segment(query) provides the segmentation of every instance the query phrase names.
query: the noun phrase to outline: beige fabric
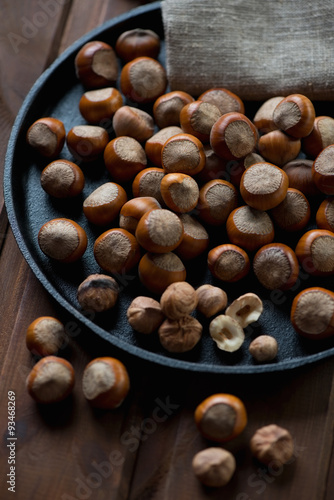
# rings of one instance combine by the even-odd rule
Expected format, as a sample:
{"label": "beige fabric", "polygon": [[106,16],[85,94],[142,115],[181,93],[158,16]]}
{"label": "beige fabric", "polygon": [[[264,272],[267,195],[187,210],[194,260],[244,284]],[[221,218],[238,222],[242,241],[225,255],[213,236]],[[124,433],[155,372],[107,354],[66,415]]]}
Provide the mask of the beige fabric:
{"label": "beige fabric", "polygon": [[184,90],[195,97],[210,87],[225,87],[247,100],[261,100],[277,95],[287,95],[293,93],[302,93],[312,99],[327,100],[334,100],[334,0],[164,0],[161,4],[166,44],[166,67],[171,90]]}

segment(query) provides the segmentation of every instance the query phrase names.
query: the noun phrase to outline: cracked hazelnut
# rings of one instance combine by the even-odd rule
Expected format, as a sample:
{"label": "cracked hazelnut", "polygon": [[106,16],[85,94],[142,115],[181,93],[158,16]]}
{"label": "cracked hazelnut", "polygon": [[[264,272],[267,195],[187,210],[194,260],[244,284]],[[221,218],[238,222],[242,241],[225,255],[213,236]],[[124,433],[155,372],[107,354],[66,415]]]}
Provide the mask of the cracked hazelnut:
{"label": "cracked hazelnut", "polygon": [[249,351],[252,356],[256,361],[261,362],[267,362],[273,360],[277,355],[278,349],[278,345],[277,341],[274,337],[267,335],[260,335],[251,342],[249,346]]}
{"label": "cracked hazelnut", "polygon": [[236,468],[236,462],[232,453],[224,449],[216,447],[210,447],[198,452],[194,457],[192,461],[192,467],[195,475],[202,484],[211,487],[221,487],[226,485],[231,480]]}
{"label": "cracked hazelnut", "polygon": [[247,424],[247,413],[243,402],[236,396],[230,394],[218,393],[208,397],[197,406],[194,416],[195,422],[199,430],[204,437],[213,441],[220,442],[226,442],[238,436],[243,431]]}
{"label": "cracked hazelnut", "polygon": [[62,401],[72,392],[75,381],[73,366],[67,360],[53,356],[46,356],[39,360],[28,375],[26,382],[28,392],[33,399],[39,403],[47,404]]}
{"label": "cracked hazelnut", "polygon": [[196,289],[196,293],[198,298],[197,310],[203,314],[207,318],[211,317],[226,308],[227,304],[227,294],[220,288],[209,284],[205,284]]}
{"label": "cracked hazelnut", "polygon": [[159,337],[161,344],[167,351],[175,353],[181,353],[189,351],[195,347],[201,339],[203,327],[198,320],[191,316],[187,315],[178,320],[174,320],[167,318],[161,325],[158,331]]}
{"label": "cracked hazelnut", "polygon": [[130,387],[130,382],[127,370],[123,363],[117,359],[110,357],[102,357],[94,359],[86,365],[83,373],[82,382],[82,388],[84,396],[90,403],[94,407],[102,409],[113,409],[120,406],[128,394]]}
{"label": "cracked hazelnut", "polygon": [[319,287],[312,287],[304,290],[297,294],[293,301],[290,314],[291,322],[296,332],[301,335],[310,339],[315,340],[329,337],[334,334],[334,293],[330,290]]}
{"label": "cracked hazelnut", "polygon": [[37,120],[28,128],[26,139],[28,144],[41,155],[50,159],[58,156],[64,146],[66,131],[63,122],[55,118],[49,117],[45,117]]}
{"label": "cracked hazelnut", "polygon": [[77,299],[80,305],[83,310],[89,310],[97,312],[105,311],[111,309],[116,303],[119,293],[119,287],[116,281],[112,277],[101,274],[92,274],[85,279],[79,286],[77,292]]}
{"label": "cracked hazelnut", "polygon": [[294,446],[293,439],[289,431],[272,423],[271,425],[265,426],[257,430],[251,439],[250,444],[250,448],[253,455],[256,458],[262,463],[266,465],[274,464],[283,465],[290,461],[294,453]]}
{"label": "cracked hazelnut", "polygon": [[162,311],[169,319],[176,320],[192,313],[196,308],[198,300],[198,297],[194,288],[188,282],[180,281],[182,282],[171,283],[166,289],[161,296],[160,301]]}
{"label": "cracked hazelnut", "polygon": [[127,318],[130,325],[137,332],[145,334],[151,334],[158,330],[165,318],[165,316],[158,301],[146,296],[137,296],[131,303],[127,311]]}
{"label": "cracked hazelnut", "polygon": [[53,317],[43,316],[34,320],[28,327],[26,334],[26,344],[28,349],[34,354],[41,356],[55,355],[61,347],[65,341],[66,337],[64,326],[59,320]]}
{"label": "cracked hazelnut", "polygon": [[225,314],[236,320],[242,328],[246,328],[250,324],[258,320],[263,311],[263,304],[260,298],[256,294],[252,293],[247,293],[242,295],[233,301],[226,310]]}
{"label": "cracked hazelnut", "polygon": [[240,348],[243,343],[245,339],[244,331],[239,322],[235,319],[229,316],[222,314],[213,319],[209,325],[209,329],[210,335],[216,344],[219,349],[228,352],[234,352]]}

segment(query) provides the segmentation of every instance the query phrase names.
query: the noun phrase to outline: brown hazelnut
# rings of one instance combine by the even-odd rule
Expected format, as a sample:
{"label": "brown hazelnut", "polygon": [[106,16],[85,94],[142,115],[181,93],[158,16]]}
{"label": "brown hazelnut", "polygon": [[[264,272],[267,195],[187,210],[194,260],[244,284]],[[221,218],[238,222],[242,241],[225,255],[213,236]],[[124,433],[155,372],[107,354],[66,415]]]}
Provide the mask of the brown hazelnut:
{"label": "brown hazelnut", "polygon": [[88,241],[85,230],[78,224],[72,220],[64,218],[56,218],[45,223],[40,229],[38,235],[38,243],[41,250],[48,257],[60,262],[69,263],[75,262],[81,258],[86,250]]}
{"label": "brown hazelnut", "polygon": [[117,137],[124,136],[132,137],[141,143],[153,136],[154,130],[154,122],[152,116],[145,111],[138,108],[125,105],[119,108],[115,113],[112,120],[113,129]]}
{"label": "brown hazelnut", "polygon": [[102,127],[95,125],[78,125],[71,128],[68,133],[66,138],[67,146],[72,155],[78,160],[85,162],[91,162],[97,160],[103,153],[109,141],[109,136],[107,131]]}
{"label": "brown hazelnut", "polygon": [[155,121],[157,125],[160,129],[171,126],[180,126],[180,113],[183,107],[187,104],[195,100],[191,95],[185,92],[181,91],[172,91],[161,96],[157,98],[153,106],[153,114]]}
{"label": "brown hazelnut", "polygon": [[153,209],[142,216],[138,223],[135,234],[138,242],[143,248],[150,252],[157,253],[166,253],[175,249],[181,242],[183,235],[183,226],[181,221],[175,213],[169,210],[163,209]]}
{"label": "brown hazelnut", "polygon": [[121,208],[127,200],[127,194],[123,187],[113,182],[107,182],[95,189],[83,202],[83,211],[88,220],[92,223],[98,225],[105,225],[111,223],[118,215]]}
{"label": "brown hazelnut", "polygon": [[297,189],[307,196],[313,196],[321,194],[321,192],[318,188],[315,183],[312,174],[312,170],[313,162],[314,161],[302,158],[298,158],[285,164],[282,168],[288,176],[289,180],[289,187]]}
{"label": "brown hazelnut", "polygon": [[196,289],[196,293],[198,298],[197,310],[203,314],[204,316],[208,318],[213,316],[219,312],[225,309],[227,305],[227,294],[220,288],[209,284],[205,284]]}
{"label": "brown hazelnut", "polygon": [[113,49],[109,44],[101,41],[90,41],[83,46],[78,52],[75,58],[75,70],[78,78],[86,88],[100,88],[115,84],[118,76],[118,63],[115,51]]}
{"label": "brown hazelnut", "polygon": [[303,290],[295,296],[292,304],[290,317],[292,325],[297,333],[312,340],[323,339],[334,335],[334,293],[330,290],[319,287],[313,287]]}
{"label": "brown hazelnut", "polygon": [[263,286],[269,290],[274,290],[278,289],[283,290],[287,290],[293,287],[298,279],[299,271],[299,264],[295,252],[288,246],[282,243],[270,243],[272,244],[265,245],[258,250],[253,259],[253,270],[258,280]]}
{"label": "brown hazelnut", "polygon": [[154,198],[158,201],[160,205],[163,205],[163,201],[160,188],[162,178],[164,177],[165,173],[162,168],[155,167],[151,167],[143,170],[137,174],[133,181],[132,186],[133,197],[145,197],[149,196]]}
{"label": "brown hazelnut", "polygon": [[106,87],[106,88],[91,90],[84,93],[81,97],[79,103],[79,110],[84,119],[91,124],[98,124],[104,121],[112,118],[115,113],[123,104],[123,98],[120,92],[116,88],[110,87]]}
{"label": "brown hazelnut", "polygon": [[131,303],[127,310],[127,318],[130,325],[137,332],[145,334],[151,334],[158,330],[165,318],[165,316],[162,311],[160,303],[152,298],[144,296],[137,296]]}
{"label": "brown hazelnut", "polygon": [[334,195],[334,173],[332,168],[334,155],[334,144],[332,144],[323,149],[319,154],[314,161],[312,168],[312,177],[315,184],[319,190],[323,193],[327,195]]}
{"label": "brown hazelnut", "polygon": [[294,452],[294,446],[293,439],[289,431],[272,423],[257,430],[251,439],[250,446],[251,451],[255,458],[266,465],[284,465],[292,459]]}
{"label": "brown hazelnut", "polygon": [[148,197],[139,197],[131,199],[124,204],[120,210],[119,225],[121,228],[125,229],[134,235],[139,221],[142,216],[149,211],[153,209],[157,209],[161,207],[159,203],[155,198],[147,196]]}
{"label": "brown hazelnut", "polygon": [[265,160],[274,164],[280,167],[296,158],[300,152],[301,148],[301,140],[293,137],[289,136],[280,130],[275,130],[263,135],[259,138],[257,146],[260,154]]}
{"label": "brown hazelnut", "polygon": [[227,160],[237,160],[243,158],[254,150],[257,142],[258,134],[257,130],[253,123],[243,114],[238,112],[231,112],[222,115],[215,123],[212,127],[210,135],[210,144],[215,153],[219,156]]}
{"label": "brown hazelnut", "polygon": [[209,144],[204,144],[204,148],[206,159],[205,165],[203,169],[195,176],[196,180],[201,183],[205,183],[213,180],[221,178],[227,180],[230,178],[227,169],[228,165],[228,161],[221,158],[214,152]]}
{"label": "brown hazelnut", "polygon": [[334,197],[329,197],[322,201],[317,211],[316,216],[316,222],[318,228],[328,230],[334,232]]}
{"label": "brown hazelnut", "polygon": [[211,129],[215,122],[221,117],[221,113],[218,107],[211,103],[198,100],[185,105],[180,112],[180,125],[183,131],[196,137],[203,143],[209,143]]}
{"label": "brown hazelnut", "polygon": [[53,356],[46,356],[39,360],[32,369],[27,378],[26,383],[28,392],[33,399],[39,403],[47,404],[54,403],[64,400],[73,390],[75,379],[73,366],[67,360]]}
{"label": "brown hazelnut", "polygon": [[161,154],[162,148],[165,142],[171,137],[178,134],[182,133],[182,128],[175,126],[170,126],[163,128],[156,133],[150,138],[146,141],[145,146],[145,152],[149,160],[156,166],[161,168],[162,164],[161,159]]}
{"label": "brown hazelnut", "polygon": [[206,160],[204,149],[202,142],[193,135],[184,133],[182,134],[178,134],[168,139],[163,146],[161,155],[163,168],[166,173],[175,173],[175,172],[187,174],[192,176],[199,173],[204,167]]}
{"label": "brown hazelnut", "polygon": [[218,87],[209,89],[202,93],[198,98],[199,101],[207,102],[215,105],[220,109],[221,114],[225,114],[231,112],[238,112],[244,114],[245,110],[244,105],[242,101],[238,96],[227,89]]}
{"label": "brown hazelnut", "polygon": [[145,287],[152,292],[160,295],[171,283],[186,280],[186,270],[184,265],[180,258],[172,252],[160,254],[152,253],[147,252],[141,259],[139,263],[138,270],[140,280]]}
{"label": "brown hazelnut", "polygon": [[194,288],[188,283],[184,281],[173,283],[166,288],[161,297],[160,302],[162,311],[169,319],[176,320],[192,313],[196,308],[198,300],[198,297]]}
{"label": "brown hazelnut", "polygon": [[123,136],[121,137],[116,137],[108,143],[104,151],[104,163],[113,180],[121,183],[133,180],[138,173],[147,167],[147,158],[144,149],[138,140],[137,140],[132,137]]}
{"label": "brown hazelnut", "polygon": [[277,341],[274,337],[267,335],[260,335],[251,342],[249,346],[249,351],[252,356],[256,361],[260,362],[267,362],[273,360],[277,355],[278,349],[278,345]]}
{"label": "brown hazelnut", "polygon": [[303,138],[302,145],[303,152],[311,158],[315,158],[324,148],[334,143],[334,118],[327,116],[317,116],[314,121],[313,130],[308,136]]}
{"label": "brown hazelnut", "polygon": [[181,173],[171,173],[164,176],[161,181],[160,189],[164,202],[168,208],[177,213],[184,213],[191,212],[197,205],[199,197],[199,188],[197,182],[189,175]]}
{"label": "brown hazelnut", "polygon": [[105,271],[111,273],[120,273],[128,271],[138,264],[140,257],[140,248],[136,239],[132,234],[125,230],[120,228],[113,228],[102,233],[96,240],[94,244],[94,257],[99,266]]}
{"label": "brown hazelnut", "polygon": [[201,339],[203,327],[198,320],[191,316],[187,315],[178,320],[174,320],[167,318],[161,325],[158,331],[159,337],[161,344],[167,351],[175,353],[181,353],[189,351],[195,347]]}
{"label": "brown hazelnut", "polygon": [[66,131],[63,122],[55,118],[49,117],[45,117],[37,120],[28,128],[26,139],[28,144],[42,156],[50,159],[58,156],[64,146]]}
{"label": "brown hazelnut", "polygon": [[197,219],[189,214],[180,214],[179,217],[183,225],[184,231],[183,237],[179,246],[175,249],[175,253],[183,260],[189,260],[197,257],[203,253],[207,248],[209,244],[209,236],[206,230],[203,225],[198,222]]}
{"label": "brown hazelnut", "polygon": [[217,447],[211,447],[200,451],[194,457],[192,461],[192,467],[195,475],[202,484],[209,487],[221,487],[226,485],[231,480],[236,468],[236,462],[232,453],[227,450]]}
{"label": "brown hazelnut", "polygon": [[236,245],[230,244],[223,244],[211,249],[208,254],[208,267],[213,276],[214,276],[220,280],[227,282],[234,282],[240,280],[248,274],[250,269],[250,260],[246,252],[241,248]]}
{"label": "brown hazelnut", "polygon": [[238,205],[238,193],[235,187],[230,182],[219,179],[214,179],[204,184],[199,191],[199,196],[197,208],[199,212],[199,218],[208,224],[213,225],[221,225],[225,223],[229,215]]}
{"label": "brown hazelnut", "polygon": [[42,171],[40,180],[41,186],[47,194],[56,198],[70,198],[79,195],[83,190],[85,183],[85,178],[83,173],[79,166],[68,160],[60,159],[62,160],[56,160],[48,164]]}
{"label": "brown hazelnut", "polygon": [[304,233],[299,240],[296,247],[295,252],[298,259],[303,268],[311,275],[318,276],[329,276],[334,274],[334,233],[324,229],[313,229]]}
{"label": "brown hazelnut", "polygon": [[130,100],[137,103],[149,103],[154,101],[165,92],[167,84],[166,70],[156,59],[146,56],[142,56],[131,60],[124,65],[121,71],[120,78],[120,89],[124,96]]}
{"label": "brown hazelnut", "polygon": [[294,232],[304,228],[308,224],[311,214],[310,205],[306,196],[299,190],[292,188],[288,188],[286,196],[284,200],[270,211],[270,215],[277,226],[286,231],[290,232]]}
{"label": "brown hazelnut", "polygon": [[254,116],[253,121],[254,124],[261,133],[266,134],[272,131],[278,129],[273,120],[273,114],[274,110],[279,103],[285,98],[281,96],[276,96],[271,98],[270,98],[263,103],[258,109]]}
{"label": "brown hazelnut", "polygon": [[64,326],[59,320],[53,317],[43,316],[34,320],[28,327],[26,334],[26,344],[28,349],[34,354],[41,356],[56,355],[58,351],[64,343],[66,339],[66,336]]}
{"label": "brown hazelnut", "polygon": [[83,310],[90,310],[96,312],[102,312],[111,309],[116,303],[119,293],[119,287],[115,279],[109,276],[101,274],[92,274],[85,279],[79,286],[77,292],[77,299],[80,305]]}
{"label": "brown hazelnut", "polygon": [[305,96],[301,94],[291,94],[280,101],[277,105],[273,113],[273,121],[277,127],[293,137],[300,138],[308,136],[311,132],[313,128],[315,116],[315,111],[312,102]]}
{"label": "brown hazelnut", "polygon": [[128,62],[138,57],[145,56],[155,58],[157,57],[160,51],[160,39],[157,33],[149,29],[136,28],[134,29],[128,30],[122,33],[117,39],[115,47],[116,52],[123,61]]}
{"label": "brown hazelnut", "polygon": [[247,251],[254,251],[264,245],[272,242],[274,238],[274,225],[268,213],[264,211],[255,209],[248,205],[244,205],[237,208],[230,213],[226,223],[226,228],[228,237],[231,243],[240,247]]}

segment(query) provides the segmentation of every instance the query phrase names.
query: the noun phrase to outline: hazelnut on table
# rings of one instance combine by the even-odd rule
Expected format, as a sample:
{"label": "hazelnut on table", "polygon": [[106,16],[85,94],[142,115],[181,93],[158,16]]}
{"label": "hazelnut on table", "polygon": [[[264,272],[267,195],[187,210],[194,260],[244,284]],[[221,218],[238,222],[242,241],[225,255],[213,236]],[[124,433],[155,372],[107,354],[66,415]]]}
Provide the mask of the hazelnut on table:
{"label": "hazelnut on table", "polygon": [[190,175],[179,173],[171,173],[164,176],[161,181],[160,188],[162,197],[167,207],[173,211],[179,213],[184,213],[191,212],[197,205],[199,197],[199,188],[197,183]]}
{"label": "hazelnut on table", "polygon": [[66,139],[67,146],[70,152],[77,160],[85,162],[92,162],[98,159],[103,153],[109,141],[109,136],[107,131],[102,127],[95,125],[76,125],[71,128],[68,133]]}
{"label": "hazelnut on table", "polygon": [[210,139],[210,134],[212,127],[216,121],[220,118],[222,114],[219,109],[215,104],[198,100],[187,104],[183,107],[180,113],[180,125],[183,131],[196,137],[203,143],[209,143]]}
{"label": "hazelnut on table", "polygon": [[111,273],[120,273],[128,271],[137,265],[141,257],[139,244],[134,236],[126,230],[119,228],[113,228],[101,234],[95,241],[93,250],[95,259],[99,266],[105,271]]}
{"label": "hazelnut on table", "polygon": [[226,485],[231,480],[236,468],[236,462],[234,457],[230,451],[217,447],[211,447],[200,451],[194,457],[192,461],[192,467],[195,475],[202,484],[209,487],[221,487]]}
{"label": "hazelnut on table", "polygon": [[334,156],[334,145],[332,144],[323,149],[316,158],[313,163],[312,170],[312,178],[317,188],[323,193],[327,195],[334,195],[334,173],[332,168]]}
{"label": "hazelnut on table", "polygon": [[117,137],[124,136],[128,136],[133,138],[142,143],[154,135],[154,121],[151,115],[141,109],[126,105],[119,108],[115,113],[112,120],[112,126]]}
{"label": "hazelnut on table", "polygon": [[147,159],[144,149],[138,140],[132,137],[124,136],[112,139],[106,146],[103,155],[105,165],[113,180],[117,182],[127,182],[133,180],[138,173],[147,167]]}
{"label": "hazelnut on table", "polygon": [[106,88],[92,90],[85,92],[81,97],[79,103],[79,110],[84,119],[89,123],[94,124],[98,124],[104,121],[110,120],[118,109],[123,105],[123,98],[120,92],[115,87],[104,87]]}
{"label": "hazelnut on table", "polygon": [[320,152],[328,146],[334,143],[334,119],[329,116],[316,116],[313,126],[312,132],[306,137],[302,138],[302,149],[304,153],[308,156],[312,158],[316,158]]}
{"label": "hazelnut on table", "polygon": [[322,201],[317,211],[316,215],[316,219],[317,227],[321,229],[330,230],[328,231],[334,232],[334,198],[330,197]]}
{"label": "hazelnut on table", "polygon": [[153,209],[157,209],[161,207],[159,203],[155,198],[147,196],[148,197],[140,197],[134,198],[129,200],[121,207],[119,215],[119,226],[133,234],[135,234],[136,229],[139,221],[142,216],[149,211]]}
{"label": "hazelnut on table", "polygon": [[245,277],[249,273],[250,267],[250,260],[247,253],[241,248],[236,245],[230,244],[224,244],[213,248],[209,251],[207,260],[209,269],[213,276],[222,281],[229,282],[235,282]]}
{"label": "hazelnut on table", "polygon": [[277,226],[286,231],[293,232],[303,229],[309,222],[311,214],[310,205],[306,196],[299,190],[289,187],[284,200],[270,211],[270,215],[272,219]]}
{"label": "hazelnut on table", "polygon": [[172,211],[165,209],[153,209],[142,216],[138,223],[135,234],[139,245],[149,252],[158,253],[165,253],[173,251],[181,243],[184,231],[182,223],[178,216]]}
{"label": "hazelnut on table", "polygon": [[313,161],[305,158],[298,158],[285,164],[282,168],[288,176],[289,180],[289,187],[297,189],[307,196],[307,197],[312,196],[319,195],[321,192],[316,185],[313,178],[312,171]]}
{"label": "hazelnut on table", "polygon": [[83,212],[89,221],[94,224],[102,226],[111,223],[118,215],[122,206],[127,202],[127,194],[123,187],[116,183],[112,182],[108,182],[103,184],[90,193],[83,203]]}
{"label": "hazelnut on table", "polygon": [[301,140],[293,137],[289,136],[280,130],[274,130],[263,135],[259,138],[257,146],[259,152],[265,160],[280,167],[296,158],[300,152],[301,148]]}
{"label": "hazelnut on table", "polygon": [[230,182],[220,179],[214,179],[204,184],[199,191],[199,196],[197,208],[199,212],[199,218],[206,223],[210,225],[221,225],[225,223],[230,214],[238,205],[238,194],[236,189]]}
{"label": "hazelnut on table", "polygon": [[291,94],[280,101],[275,108],[273,114],[273,120],[276,126],[291,136],[297,138],[302,138],[308,136],[311,132],[313,128],[315,117],[315,111],[312,102],[305,96],[301,94]]}
{"label": "hazelnut on table", "polygon": [[66,335],[64,325],[56,318],[48,316],[42,316],[37,318],[28,326],[26,334],[26,344],[28,349],[34,354],[41,356],[55,355],[64,343],[66,339]]}
{"label": "hazelnut on table", "polygon": [[176,135],[182,133],[182,129],[177,126],[168,126],[161,129],[146,141],[145,146],[145,152],[149,160],[156,166],[162,168],[161,155],[162,148],[167,139]]}
{"label": "hazelnut on table", "polygon": [[124,96],[130,100],[137,103],[148,103],[153,102],[160,96],[164,94],[167,86],[167,77],[165,68],[155,58],[144,56],[140,56],[126,63],[121,70],[120,79],[120,89]]}
{"label": "hazelnut on table", "polygon": [[334,233],[323,229],[313,229],[303,234],[297,244],[295,251],[297,257],[301,265],[310,275],[317,276],[329,276],[334,274]]}
{"label": "hazelnut on table", "polygon": [[160,187],[163,176],[164,177],[165,173],[163,169],[158,167],[150,167],[143,170],[137,174],[133,181],[132,186],[133,197],[153,197],[158,201],[160,205],[164,204],[162,196]]}
{"label": "hazelnut on table", "polygon": [[278,289],[283,290],[287,290],[293,287],[298,278],[299,272],[299,265],[297,257],[294,251],[288,246],[282,243],[270,243],[272,244],[265,245],[258,250],[253,259],[253,270],[258,280],[263,286],[269,290],[273,290]]}
{"label": "hazelnut on table", "polygon": [[253,455],[256,458],[262,463],[266,465],[280,466],[286,464],[293,458],[294,452],[294,446],[293,439],[289,431],[275,424],[271,424],[263,427],[257,430],[251,439],[250,444],[250,448]]}
{"label": "hazelnut on table", "polygon": [[205,167],[206,158],[202,142],[197,138],[191,134],[182,133],[184,134],[178,134],[168,139],[163,146],[161,154],[162,164],[165,173],[182,173],[193,176],[199,173]]}
{"label": "hazelnut on table", "polygon": [[285,97],[280,96],[276,96],[266,100],[258,109],[255,114],[253,119],[253,123],[262,134],[266,134],[274,130],[278,129],[273,120],[273,113],[276,107]]}
{"label": "hazelnut on table", "polygon": [[232,211],[228,217],[226,224],[227,235],[231,243],[240,247],[247,251],[253,251],[259,249],[260,247],[273,241],[275,232],[273,223],[267,212],[255,209],[247,205],[244,205]]}

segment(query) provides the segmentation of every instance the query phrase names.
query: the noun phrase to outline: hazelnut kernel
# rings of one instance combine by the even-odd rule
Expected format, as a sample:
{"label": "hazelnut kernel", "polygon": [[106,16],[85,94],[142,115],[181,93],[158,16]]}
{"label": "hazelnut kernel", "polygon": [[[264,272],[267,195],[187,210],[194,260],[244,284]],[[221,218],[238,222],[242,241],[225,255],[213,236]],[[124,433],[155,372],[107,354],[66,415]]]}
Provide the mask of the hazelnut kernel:
{"label": "hazelnut kernel", "polygon": [[272,462],[277,462],[282,465],[286,464],[293,457],[294,451],[294,446],[293,439],[289,431],[272,423],[271,425],[265,426],[257,430],[251,439],[250,444],[250,448],[253,455],[262,463],[268,465]]}
{"label": "hazelnut kernel", "polygon": [[203,314],[204,316],[208,318],[213,316],[219,312],[225,309],[227,305],[227,294],[220,288],[209,284],[205,284],[196,289],[196,293],[198,298],[197,310]]}
{"label": "hazelnut kernel", "polygon": [[85,279],[79,286],[77,292],[77,299],[80,305],[83,310],[89,310],[97,312],[105,311],[111,309],[115,304],[118,298],[119,292],[119,287],[116,281],[112,277],[101,274],[92,274]]}
{"label": "hazelnut kernel", "polygon": [[47,316],[43,316],[34,320],[28,327],[26,334],[26,344],[28,349],[33,353],[42,356],[55,355],[64,343],[66,339],[66,336],[64,326],[58,319]]}
{"label": "hazelnut kernel", "polygon": [[258,320],[263,311],[263,304],[260,298],[256,294],[252,293],[247,293],[242,295],[233,301],[226,310],[225,314],[236,320],[242,328],[246,328],[250,324]]}
{"label": "hazelnut kernel", "polygon": [[188,283],[183,281],[170,284],[163,293],[160,299],[161,308],[164,314],[170,319],[175,320],[180,319],[194,311],[197,305],[198,299],[195,289]]}
{"label": "hazelnut kernel", "polygon": [[226,485],[231,480],[236,468],[236,462],[232,453],[224,449],[216,447],[210,447],[212,448],[207,448],[197,453],[192,460],[192,467],[195,475],[202,484],[211,487],[221,487]]}
{"label": "hazelnut kernel", "polygon": [[223,314],[218,316],[212,320],[209,326],[210,335],[216,344],[218,349],[229,352],[233,352],[239,349],[243,343],[245,339],[245,335],[243,330],[238,321],[231,317]]}
{"label": "hazelnut kernel", "polygon": [[190,315],[186,315],[180,319],[174,320],[167,318],[161,325],[158,331],[159,337],[161,344],[168,352],[181,353],[189,351],[197,345],[201,338],[203,328],[199,321]]}
{"label": "hazelnut kernel", "polygon": [[260,335],[251,342],[249,346],[249,351],[255,360],[259,362],[267,362],[273,360],[277,356],[278,348],[278,344],[275,338],[271,336],[267,335]]}
{"label": "hazelnut kernel", "polygon": [[151,334],[157,330],[165,319],[165,315],[162,311],[160,303],[152,298],[143,296],[137,296],[131,303],[127,311],[127,318],[130,325],[137,332],[145,334]]}

